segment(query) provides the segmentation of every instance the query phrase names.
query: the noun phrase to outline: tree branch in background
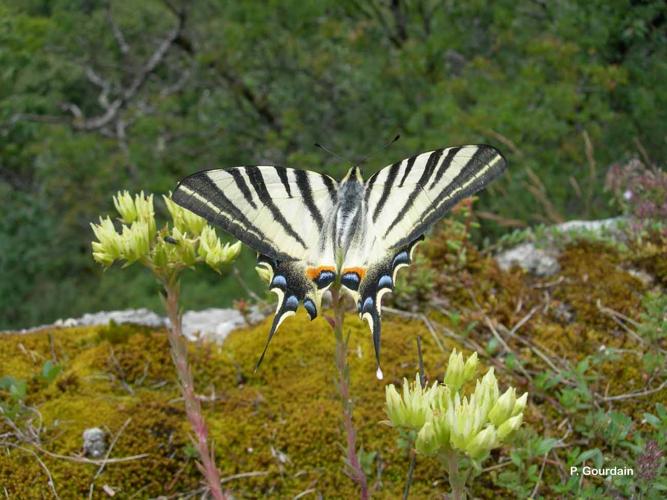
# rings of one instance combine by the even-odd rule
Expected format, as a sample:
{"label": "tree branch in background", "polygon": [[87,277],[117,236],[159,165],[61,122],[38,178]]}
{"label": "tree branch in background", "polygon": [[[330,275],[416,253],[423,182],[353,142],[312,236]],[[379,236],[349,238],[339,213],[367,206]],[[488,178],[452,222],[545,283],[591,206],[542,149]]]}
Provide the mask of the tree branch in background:
{"label": "tree branch in background", "polygon": [[112,14],[111,3],[107,7],[107,20],[111,28],[112,32],[117,44],[120,51],[123,56],[127,56],[129,54],[130,48],[129,44],[127,43],[123,34],[119,27],[115,21]]}
{"label": "tree branch in background", "polygon": [[[166,3],[177,18],[176,26],[170,30],[146,60],[140,65],[138,70],[132,77],[127,86],[121,86],[112,100],[110,97],[116,85],[89,66],[85,68],[85,75],[92,84],[99,88],[98,103],[104,111],[96,116],[87,117],[76,103],[67,102],[60,105],[60,109],[72,116],[46,115],[27,113],[17,113],[8,122],[6,126],[12,127],[16,122],[23,120],[53,124],[59,124],[68,123],[76,131],[98,131],[110,127],[109,135],[119,138],[119,145],[123,151],[123,143],[128,122],[117,124],[113,123],[120,119],[121,111],[125,109],[129,103],[135,99],[150,77],[164,61],[172,46],[177,45],[184,50],[192,49],[184,34],[188,12],[184,9],[177,9]],[[115,39],[121,53],[125,57],[129,57],[131,53],[131,47],[126,41],[119,27],[115,22],[109,8],[107,16]],[[118,131],[122,132],[121,137],[117,136]]]}
{"label": "tree branch in background", "polygon": [[[166,36],[151,55],[140,68],[128,87],[122,89],[116,98],[105,106],[105,112],[97,116],[89,118],[75,116],[72,125],[76,130],[91,131],[105,127],[115,120],[125,105],[133,99],[145,84],[149,77],[162,62],[171,47],[184,29],[186,20],[185,11],[181,10],[177,16],[178,20],[177,24]],[[103,91],[99,100],[101,105],[106,99],[107,87],[102,86]],[[98,85],[105,81],[97,77]],[[94,72],[87,73],[90,79]]]}

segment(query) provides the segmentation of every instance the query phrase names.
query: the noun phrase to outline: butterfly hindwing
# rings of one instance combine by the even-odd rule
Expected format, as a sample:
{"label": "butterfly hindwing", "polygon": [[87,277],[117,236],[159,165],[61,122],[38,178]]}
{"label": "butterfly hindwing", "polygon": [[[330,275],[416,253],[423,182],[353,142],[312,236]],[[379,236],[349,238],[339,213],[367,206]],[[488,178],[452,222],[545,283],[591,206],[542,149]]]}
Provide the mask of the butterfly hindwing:
{"label": "butterfly hindwing", "polygon": [[412,263],[414,251],[417,244],[423,240],[423,235],[406,246],[392,252],[387,253],[384,257],[370,264],[365,270],[362,276],[356,275],[352,280],[350,274],[357,274],[345,269],[341,277],[342,281],[356,299],[358,312],[361,318],[367,321],[372,335],[378,370],[377,372],[378,378],[382,378],[382,372],[380,368],[381,313],[381,301],[384,294],[394,290],[399,268],[408,266]]}

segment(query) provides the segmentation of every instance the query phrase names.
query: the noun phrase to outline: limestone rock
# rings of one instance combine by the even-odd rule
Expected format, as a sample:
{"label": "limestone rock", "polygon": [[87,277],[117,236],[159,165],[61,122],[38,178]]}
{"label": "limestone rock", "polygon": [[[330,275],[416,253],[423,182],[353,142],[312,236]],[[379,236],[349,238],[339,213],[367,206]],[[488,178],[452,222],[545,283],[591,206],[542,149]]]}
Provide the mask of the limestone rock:
{"label": "limestone rock", "polygon": [[83,449],[86,456],[94,459],[98,459],[103,457],[106,451],[106,434],[102,429],[95,427],[84,430],[83,435]]}
{"label": "limestone rock", "polygon": [[532,243],[525,243],[501,253],[496,258],[500,268],[506,271],[510,269],[513,265],[517,265],[526,271],[534,274],[538,276],[550,276],[558,272],[560,269],[555,252],[538,248]]}

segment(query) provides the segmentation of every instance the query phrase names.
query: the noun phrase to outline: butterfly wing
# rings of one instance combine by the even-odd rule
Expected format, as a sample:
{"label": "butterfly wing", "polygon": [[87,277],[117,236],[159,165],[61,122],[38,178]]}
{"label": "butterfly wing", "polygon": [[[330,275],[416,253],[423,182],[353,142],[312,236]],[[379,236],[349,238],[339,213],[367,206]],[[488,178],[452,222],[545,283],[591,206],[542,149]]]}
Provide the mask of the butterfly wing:
{"label": "butterfly wing", "polygon": [[494,147],[483,145],[471,145],[437,150],[410,157],[380,170],[366,182],[364,198],[365,224],[362,232],[366,236],[346,254],[341,273],[341,283],[357,302],[359,314],[368,321],[373,337],[378,365],[378,376],[382,376],[379,367],[381,297],[384,293],[393,290],[398,269],[411,263],[415,246],[422,238],[427,229],[440,219],[460,200],[477,192],[502,173],[506,167],[506,161]]}
{"label": "butterfly wing", "polygon": [[212,224],[220,227],[261,254],[280,261],[307,260],[312,259],[313,248],[318,248],[323,227],[336,201],[337,195],[337,182],[328,176],[313,172],[274,166],[247,166],[233,168],[202,171],[185,178],[179,183],[173,195],[173,200],[180,205],[203,217]]}
{"label": "butterfly wing", "polygon": [[[174,201],[230,233],[259,253],[258,267],[264,271],[269,281],[270,290],[278,295],[278,305],[267,343],[267,347],[273,335],[284,319],[295,313],[299,303],[303,303],[312,320],[316,317],[320,307],[322,294],[335,279],[336,272],[331,234],[332,214],[337,198],[337,182],[328,176],[313,172],[274,166],[247,166],[227,169],[218,169],[198,172],[182,180],[171,197]],[[266,352],[266,347],[257,365],[258,367]]]}

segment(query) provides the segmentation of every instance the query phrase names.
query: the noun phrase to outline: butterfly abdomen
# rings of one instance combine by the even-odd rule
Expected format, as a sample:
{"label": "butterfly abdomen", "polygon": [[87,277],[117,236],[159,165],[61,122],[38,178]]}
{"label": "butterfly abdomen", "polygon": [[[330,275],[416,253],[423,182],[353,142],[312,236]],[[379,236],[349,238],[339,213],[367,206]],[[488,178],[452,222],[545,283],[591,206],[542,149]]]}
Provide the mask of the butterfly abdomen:
{"label": "butterfly abdomen", "polygon": [[364,194],[364,185],[353,176],[348,176],[341,186],[339,191],[338,202],[335,208],[334,233],[335,250],[337,254],[345,255],[346,251],[353,243],[361,225],[361,221],[365,219],[363,200]]}

